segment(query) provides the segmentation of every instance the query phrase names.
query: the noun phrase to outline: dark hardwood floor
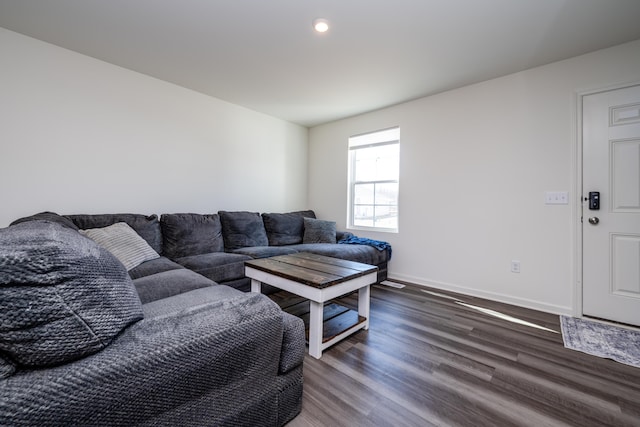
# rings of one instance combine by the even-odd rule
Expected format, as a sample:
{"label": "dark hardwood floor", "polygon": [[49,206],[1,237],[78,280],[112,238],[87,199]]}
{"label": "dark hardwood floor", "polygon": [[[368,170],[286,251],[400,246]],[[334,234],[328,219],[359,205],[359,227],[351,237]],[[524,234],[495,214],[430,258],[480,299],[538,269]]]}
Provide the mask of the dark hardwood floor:
{"label": "dark hardwood floor", "polygon": [[[376,284],[372,288],[370,330],[357,333],[327,350],[319,360],[306,356],[304,366],[304,393],[302,413],[289,423],[288,427],[313,426],[640,426],[640,369],[563,348],[558,316],[504,304],[408,284],[403,290]],[[495,317],[493,312],[501,313],[547,329],[540,329]],[[358,300],[354,294],[340,300],[342,304],[355,308]],[[494,311],[490,313],[479,311],[476,307]]]}

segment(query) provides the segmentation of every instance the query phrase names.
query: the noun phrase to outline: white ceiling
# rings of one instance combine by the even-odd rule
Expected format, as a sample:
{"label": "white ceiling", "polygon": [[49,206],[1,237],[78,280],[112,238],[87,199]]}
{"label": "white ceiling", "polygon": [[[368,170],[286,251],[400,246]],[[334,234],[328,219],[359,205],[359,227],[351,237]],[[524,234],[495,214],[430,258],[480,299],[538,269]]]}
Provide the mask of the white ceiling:
{"label": "white ceiling", "polygon": [[[312,126],[556,61],[640,38],[640,0],[0,0],[0,26],[39,39],[301,125]],[[311,22],[318,17],[326,18],[331,24],[330,32],[322,35],[313,32]]]}

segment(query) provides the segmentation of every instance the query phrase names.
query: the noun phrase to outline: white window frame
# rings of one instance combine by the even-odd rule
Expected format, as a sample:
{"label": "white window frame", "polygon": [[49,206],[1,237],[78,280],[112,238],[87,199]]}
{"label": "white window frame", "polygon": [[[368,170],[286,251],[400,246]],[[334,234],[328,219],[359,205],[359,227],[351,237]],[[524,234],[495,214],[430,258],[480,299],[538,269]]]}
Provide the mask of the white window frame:
{"label": "white window frame", "polygon": [[[382,227],[378,226],[367,226],[355,225],[354,217],[355,211],[355,186],[359,184],[380,184],[393,183],[397,184],[399,189],[399,175],[396,179],[388,180],[356,181],[356,157],[354,154],[355,150],[388,145],[398,145],[399,150],[400,138],[400,127],[394,127],[349,137],[349,143],[348,168],[349,172],[348,179],[348,196],[347,229],[356,230],[364,230],[382,232],[397,233],[399,226],[399,217],[395,228]],[[395,206],[399,216],[399,197],[397,197],[395,205],[389,206]],[[375,190],[373,206],[378,206],[375,202]]]}

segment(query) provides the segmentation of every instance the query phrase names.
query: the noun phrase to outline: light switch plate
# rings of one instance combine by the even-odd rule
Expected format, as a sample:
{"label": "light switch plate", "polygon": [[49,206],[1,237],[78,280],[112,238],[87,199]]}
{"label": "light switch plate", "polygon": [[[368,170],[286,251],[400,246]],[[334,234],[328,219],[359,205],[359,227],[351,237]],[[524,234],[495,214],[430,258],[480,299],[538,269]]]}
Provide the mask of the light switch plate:
{"label": "light switch plate", "polygon": [[545,204],[568,204],[568,192],[556,191],[546,191],[545,194]]}

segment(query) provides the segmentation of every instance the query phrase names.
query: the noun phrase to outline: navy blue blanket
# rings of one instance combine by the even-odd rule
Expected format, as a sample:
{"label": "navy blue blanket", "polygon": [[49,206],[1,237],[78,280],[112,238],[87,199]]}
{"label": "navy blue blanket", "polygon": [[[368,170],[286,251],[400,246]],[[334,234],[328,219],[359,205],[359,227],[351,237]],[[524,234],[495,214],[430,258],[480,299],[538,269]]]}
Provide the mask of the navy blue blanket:
{"label": "navy blue blanket", "polygon": [[343,238],[336,243],[343,244],[358,244],[372,246],[380,251],[387,250],[388,252],[388,258],[390,261],[392,254],[392,249],[391,245],[387,242],[354,236],[352,236]]}

